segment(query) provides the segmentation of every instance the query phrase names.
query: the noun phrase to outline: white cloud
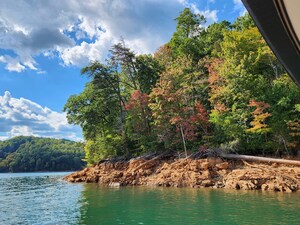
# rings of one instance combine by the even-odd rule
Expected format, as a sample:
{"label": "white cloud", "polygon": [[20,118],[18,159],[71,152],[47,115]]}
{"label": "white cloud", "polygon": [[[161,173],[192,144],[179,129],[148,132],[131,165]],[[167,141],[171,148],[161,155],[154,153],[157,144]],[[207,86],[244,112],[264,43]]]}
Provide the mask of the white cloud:
{"label": "white cloud", "polygon": [[204,15],[204,16],[207,20],[207,24],[210,24],[218,21],[218,17],[217,16],[218,10],[203,10],[205,11],[200,11],[200,14]]}
{"label": "white cloud", "polygon": [[[184,0],[182,1],[185,6],[191,8],[194,13],[203,15],[206,19],[207,21],[205,25],[206,26],[207,26],[213,23],[218,21],[218,15],[217,17],[218,10],[211,10],[207,9],[203,10],[200,10],[195,3],[192,3],[186,0]],[[210,0],[209,2],[211,2]]]}
{"label": "white cloud", "polygon": [[109,49],[113,43],[113,38],[110,34],[109,32],[102,32],[97,38],[95,42],[91,43],[87,43],[86,41],[81,42],[81,44],[73,47],[71,48],[60,49],[60,56],[66,66],[67,65],[85,66],[91,61],[99,60],[102,61],[105,59],[107,55],[106,55]]}
{"label": "white cloud", "polygon": [[17,136],[21,135],[28,136],[28,135],[59,138],[65,138],[75,140],[81,140],[81,129],[77,126],[69,125],[66,118],[66,114],[53,111],[47,107],[43,107],[36,103],[27,99],[23,98],[13,98],[10,93],[11,92],[6,91],[3,96],[0,96],[0,134],[6,134],[4,135],[0,135],[0,140]]}
{"label": "white cloud", "polygon": [[82,67],[93,60],[103,60],[107,55],[108,49],[122,37],[124,38],[128,45],[137,53],[152,53],[161,45],[167,42],[175,30],[176,24],[174,20],[184,7],[190,7],[196,12],[198,12],[206,16],[208,20],[208,24],[218,20],[216,10],[201,10],[188,0],[145,0],[141,1],[131,0],[88,0],[84,1],[70,0],[51,1],[51,0],[40,1],[36,0],[20,0],[16,1],[6,0],[0,0],[0,7],[1,11],[0,20],[0,48],[11,52],[13,54],[0,54],[0,62],[4,63],[7,70],[12,71],[21,72],[25,70],[35,70],[40,74],[42,70],[36,61],[36,56],[41,55],[48,57],[60,57],[62,64],[66,66],[73,65]]}
{"label": "white cloud", "polygon": [[[14,55],[2,54],[0,62],[5,63],[6,67],[5,68],[10,71],[21,72],[27,68],[29,69],[38,71],[37,64],[33,57],[48,49],[52,49],[58,46],[69,46],[73,44],[72,40],[60,32],[58,28],[40,24],[40,26],[35,22],[40,20],[38,18],[34,18],[35,12],[27,12],[21,11],[17,15],[14,7],[22,4],[26,9],[26,5],[23,1],[17,2],[13,2],[16,4],[8,4],[7,1],[1,1],[0,4],[1,11],[0,22],[0,49],[9,50],[13,52]],[[26,17],[33,17],[33,20],[27,20]],[[24,15],[24,19],[19,16],[28,13],[29,15]]]}
{"label": "white cloud", "polygon": [[33,136],[34,134],[31,128],[30,128],[26,126],[13,126],[11,130],[8,133],[8,137],[23,136]]}
{"label": "white cloud", "polygon": [[247,11],[243,4],[241,0],[233,0],[234,6],[234,11],[238,11],[240,16],[246,15],[245,14]]}
{"label": "white cloud", "polygon": [[121,36],[125,38],[129,45],[134,47],[134,51],[142,53],[149,53],[153,52],[161,45],[168,41],[175,28],[175,24],[174,20],[183,7],[179,0],[145,0],[141,1],[131,0],[88,0],[84,1],[70,0],[51,1],[23,0],[16,1],[6,0],[0,1],[1,14],[0,17],[0,49],[8,50],[13,52],[13,54],[0,54],[1,59],[0,61],[6,65],[6,69],[10,71],[21,72],[28,69],[40,71],[35,57],[41,54],[52,57],[53,55],[61,57],[63,65],[71,65],[82,66],[95,59],[102,60],[106,57],[107,51],[113,43],[117,42]]}
{"label": "white cloud", "polygon": [[4,55],[0,56],[0,62],[4,63],[6,64],[5,68],[9,71],[22,72],[25,68],[25,66],[20,64],[19,61],[20,61],[18,57],[14,58],[8,55]]}

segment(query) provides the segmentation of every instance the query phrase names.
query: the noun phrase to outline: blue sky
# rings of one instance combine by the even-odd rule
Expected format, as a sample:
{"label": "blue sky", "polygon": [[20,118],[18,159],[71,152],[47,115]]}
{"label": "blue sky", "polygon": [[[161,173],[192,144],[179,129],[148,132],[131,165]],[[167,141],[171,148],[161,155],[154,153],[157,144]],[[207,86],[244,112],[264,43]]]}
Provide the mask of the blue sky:
{"label": "blue sky", "polygon": [[106,57],[110,47],[122,37],[125,39],[127,45],[138,54],[149,53],[154,53],[157,48],[168,41],[175,30],[176,24],[174,20],[185,7],[191,8],[194,12],[203,14],[207,18],[208,24],[224,20],[233,21],[240,15],[244,14],[245,10],[240,0],[110,0],[88,0],[84,1],[72,0],[62,0],[58,1],[46,0],[20,0],[16,1],[6,0],[0,0],[0,140],[20,135],[28,135],[43,136],[76,140],[82,139],[81,129],[77,126],[69,125],[62,110],[65,103],[69,96],[81,92],[87,79],[80,75],[80,69],[93,60],[103,61]]}

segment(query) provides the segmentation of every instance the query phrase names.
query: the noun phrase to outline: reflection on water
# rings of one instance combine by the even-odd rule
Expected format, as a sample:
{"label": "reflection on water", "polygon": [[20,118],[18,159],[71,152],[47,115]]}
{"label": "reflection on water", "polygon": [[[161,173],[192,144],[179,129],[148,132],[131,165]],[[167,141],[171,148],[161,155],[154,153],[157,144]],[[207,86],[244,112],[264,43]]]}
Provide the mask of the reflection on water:
{"label": "reflection on water", "polygon": [[104,188],[97,185],[87,184],[84,188],[82,195],[84,196],[86,203],[81,209],[81,224],[300,224],[299,211],[300,207],[298,203],[300,199],[300,194],[263,193],[258,191],[218,190],[208,189],[191,189],[187,188],[181,189],[166,188],[130,187],[115,189]]}
{"label": "reflection on water", "polygon": [[62,181],[63,173],[29,173],[27,174],[0,174],[0,224],[8,225],[13,224],[106,224],[127,224],[131,225],[138,224],[232,224],[300,224],[300,219],[298,215],[300,208],[300,193],[289,194],[275,193],[263,193],[259,191],[244,191],[207,189],[136,187],[107,188],[94,184],[72,184]]}

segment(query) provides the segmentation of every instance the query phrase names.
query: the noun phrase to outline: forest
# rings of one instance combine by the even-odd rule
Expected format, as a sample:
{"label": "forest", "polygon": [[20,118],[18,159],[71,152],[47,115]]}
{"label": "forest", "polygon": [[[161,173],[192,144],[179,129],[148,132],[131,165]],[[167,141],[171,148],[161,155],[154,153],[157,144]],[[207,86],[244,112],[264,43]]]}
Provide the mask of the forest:
{"label": "forest", "polygon": [[90,80],[80,94],[70,96],[64,108],[70,124],[81,125],[85,140],[85,160],[91,165],[105,158],[124,155],[136,156],[147,152],[170,151],[186,152],[201,151],[212,148],[219,148],[226,152],[254,155],[296,155],[300,150],[300,90],[287,74],[285,70],[265,42],[250,16],[246,14],[236,19],[233,23],[223,21],[206,26],[206,19],[201,15],[192,13],[190,9],[185,8],[176,19],[177,27],[170,40],[158,49],[154,54],[138,55],[128,48],[124,40],[112,46],[105,64],[94,60],[80,72]]}
{"label": "forest", "polygon": [[0,172],[24,172],[47,171],[65,171],[78,170],[84,167],[86,163],[81,160],[84,156],[83,144],[67,140],[62,140],[50,138],[41,138],[29,136],[28,137],[20,136],[0,142]]}

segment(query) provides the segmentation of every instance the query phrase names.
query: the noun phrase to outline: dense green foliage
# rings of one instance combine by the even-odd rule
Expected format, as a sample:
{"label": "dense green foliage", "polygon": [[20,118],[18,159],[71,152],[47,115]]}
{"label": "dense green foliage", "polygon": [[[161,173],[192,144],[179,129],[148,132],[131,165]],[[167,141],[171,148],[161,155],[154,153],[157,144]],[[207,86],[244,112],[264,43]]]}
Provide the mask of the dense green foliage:
{"label": "dense green foliage", "polygon": [[62,140],[47,138],[41,138],[29,136],[29,137],[20,136],[0,142],[0,172],[21,172],[44,171],[58,171],[77,170],[82,168],[86,164],[81,159],[84,157],[83,144],[67,140]]}
{"label": "dense green foliage", "polygon": [[227,20],[205,27],[205,17],[194,14],[186,7],[176,19],[177,28],[169,42],[159,48],[154,55],[135,55],[125,44],[123,40],[112,47],[110,56],[105,64],[94,62],[82,69],[82,74],[87,75],[90,79],[82,93],[70,97],[64,108],[70,123],[81,125],[86,141],[85,149],[87,162],[92,164],[106,157],[128,154],[137,155],[147,151],[182,150],[194,151],[214,147],[220,147],[242,153],[255,154],[268,154],[297,153],[300,149],[300,90],[287,75],[285,71],[264,41],[249,15],[241,16],[231,25]]}

